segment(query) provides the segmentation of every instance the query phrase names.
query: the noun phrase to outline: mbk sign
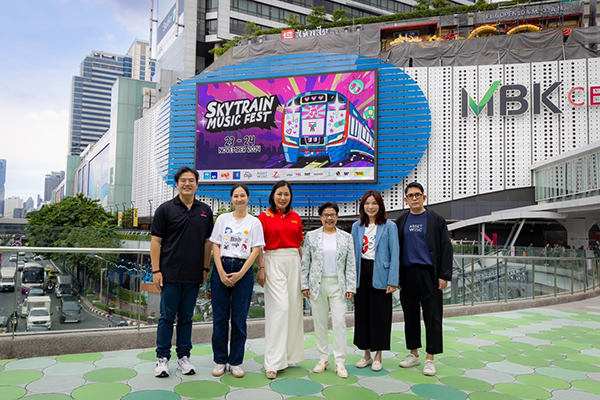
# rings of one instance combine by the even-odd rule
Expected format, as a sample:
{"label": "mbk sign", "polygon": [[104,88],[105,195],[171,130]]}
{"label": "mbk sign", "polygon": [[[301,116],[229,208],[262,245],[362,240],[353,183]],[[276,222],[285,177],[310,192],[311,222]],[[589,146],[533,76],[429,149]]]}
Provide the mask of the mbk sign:
{"label": "mbk sign", "polygon": [[[461,97],[461,117],[467,118],[469,109],[478,117],[485,108],[487,116],[494,116],[495,113],[493,97],[498,90],[499,100],[499,115],[504,116],[514,116],[524,114],[529,110],[531,101],[534,114],[540,114],[543,106],[556,114],[560,114],[563,112],[550,98],[553,92],[558,89],[563,82],[555,82],[543,92],[540,83],[533,83],[533,94],[530,100],[527,99],[528,89],[526,86],[518,84],[512,85],[501,85],[501,81],[495,81],[480,101],[476,102],[467,92],[463,87]],[[573,99],[575,95],[582,95],[578,92],[583,92],[584,98],[586,90],[582,87],[574,87],[567,93],[567,99],[570,104],[575,107],[586,106],[586,100],[577,102]],[[589,94],[587,104],[595,106],[600,104],[600,86],[589,86],[587,93]],[[509,103],[519,107],[509,109]]]}

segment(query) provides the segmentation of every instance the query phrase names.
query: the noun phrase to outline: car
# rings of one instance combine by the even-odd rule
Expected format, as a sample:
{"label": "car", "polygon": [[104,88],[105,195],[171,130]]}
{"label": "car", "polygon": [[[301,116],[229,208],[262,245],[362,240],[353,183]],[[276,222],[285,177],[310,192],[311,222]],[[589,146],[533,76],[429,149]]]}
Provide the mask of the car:
{"label": "car", "polygon": [[26,330],[28,332],[36,332],[49,331],[49,328],[45,326],[41,325],[31,325],[33,326],[29,326]]}
{"label": "car", "polygon": [[25,252],[20,252],[17,254],[21,257],[24,257],[25,256]]}
{"label": "car", "polygon": [[24,261],[18,261],[17,263],[17,267],[18,271],[22,271],[23,270],[25,265]]}
{"label": "car", "polygon": [[14,331],[16,331],[17,326],[14,323],[15,320],[13,316],[0,316],[0,334],[6,333],[10,333]]}
{"label": "car", "polygon": [[45,295],[45,291],[43,289],[39,288],[30,288],[27,293],[27,295],[32,296],[43,296]]}
{"label": "car", "polygon": [[129,324],[127,320],[123,317],[118,315],[114,315],[109,316],[108,319],[108,326],[111,327],[120,327],[129,326]]}
{"label": "car", "polygon": [[38,325],[48,327],[46,328],[51,329],[51,314],[47,308],[43,308],[39,307],[40,308],[32,308],[29,313],[27,317],[27,327],[28,329],[32,326]]}
{"label": "car", "polygon": [[28,300],[29,299],[25,298],[22,303],[20,307],[20,311],[19,313],[20,317],[26,318],[28,314]]}
{"label": "car", "polygon": [[59,315],[59,319],[60,323],[73,322],[79,322],[82,320],[81,309],[81,304],[79,298],[76,296],[64,296],[60,299],[60,303],[58,307]]}
{"label": "car", "polygon": [[9,261],[10,262],[15,262],[16,264],[17,260],[17,256],[10,256]]}
{"label": "car", "polygon": [[41,255],[37,255],[33,257],[33,260],[36,261],[42,261],[43,259]]}

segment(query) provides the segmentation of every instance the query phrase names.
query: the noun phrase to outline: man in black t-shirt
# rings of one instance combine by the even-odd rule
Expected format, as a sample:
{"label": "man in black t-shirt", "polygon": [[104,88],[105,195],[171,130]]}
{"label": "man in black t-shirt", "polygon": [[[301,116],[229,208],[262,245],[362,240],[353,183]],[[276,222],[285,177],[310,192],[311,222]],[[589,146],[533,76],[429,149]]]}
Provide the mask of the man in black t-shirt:
{"label": "man in black t-shirt", "polygon": [[421,346],[420,317],[420,308],[422,308],[426,334],[426,349],[427,355],[423,373],[429,376],[435,375],[434,354],[439,354],[443,352],[442,319],[443,312],[442,293],[452,276],[453,250],[445,219],[435,212],[425,209],[424,204],[427,197],[424,193],[423,186],[416,182],[411,182],[405,189],[405,202],[411,210],[397,218],[400,252],[400,297],[404,315],[406,344],[411,353],[399,365],[404,368],[420,365],[418,350]]}
{"label": "man in black t-shirt", "polygon": [[154,284],[161,293],[160,316],[157,331],[157,365],[155,371],[155,377],[169,377],[168,365],[170,357],[174,323],[177,318],[176,346],[177,367],[183,374],[190,375],[195,373],[195,368],[189,361],[191,348],[192,318],[200,287],[206,280],[210,262],[211,244],[209,240],[213,227],[213,215],[209,206],[195,199],[199,176],[198,172],[188,167],[181,167],[174,176],[179,195],[159,206],[155,214],[152,226],[151,251],[151,259]]}

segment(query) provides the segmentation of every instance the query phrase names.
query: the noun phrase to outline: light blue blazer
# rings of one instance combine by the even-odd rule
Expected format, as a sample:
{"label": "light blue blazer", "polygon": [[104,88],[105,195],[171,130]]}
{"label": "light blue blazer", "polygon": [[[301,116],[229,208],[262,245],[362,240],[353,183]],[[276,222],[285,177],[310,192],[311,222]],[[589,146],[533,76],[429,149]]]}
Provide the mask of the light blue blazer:
{"label": "light blue blazer", "polygon": [[[389,286],[398,287],[399,279],[399,273],[400,253],[397,226],[393,221],[387,220],[385,225],[378,225],[376,231],[374,267],[372,284],[374,288],[384,290]],[[357,276],[357,288],[360,282],[362,247],[364,242],[365,226],[360,226],[360,221],[356,221],[352,227],[352,237],[354,241]]]}
{"label": "light blue blazer", "polygon": [[[323,227],[306,233],[302,252],[301,275],[301,290],[309,289],[310,293],[311,299],[317,299],[320,291],[320,287],[323,270]],[[354,243],[351,235],[338,228],[336,230],[336,267],[338,280],[342,294],[344,295],[348,292],[356,293],[356,268],[354,254]]]}

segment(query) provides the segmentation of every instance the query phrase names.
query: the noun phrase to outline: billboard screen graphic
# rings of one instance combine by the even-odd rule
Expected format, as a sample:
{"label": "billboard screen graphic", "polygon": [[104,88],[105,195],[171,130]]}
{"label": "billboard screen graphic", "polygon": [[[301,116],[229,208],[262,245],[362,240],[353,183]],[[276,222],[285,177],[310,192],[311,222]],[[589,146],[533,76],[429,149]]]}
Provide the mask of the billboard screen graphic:
{"label": "billboard screen graphic", "polygon": [[374,182],[376,178],[376,70],[220,83],[197,84],[196,168],[200,173],[200,181],[208,183],[226,183],[238,180],[257,183],[270,182],[282,179],[305,182],[315,182],[333,180],[351,182]]}
{"label": "billboard screen graphic", "polygon": [[89,174],[87,196],[94,200],[99,200],[99,204],[105,207],[108,205],[109,173],[109,147],[108,145],[103,149],[89,162],[88,167]]}

